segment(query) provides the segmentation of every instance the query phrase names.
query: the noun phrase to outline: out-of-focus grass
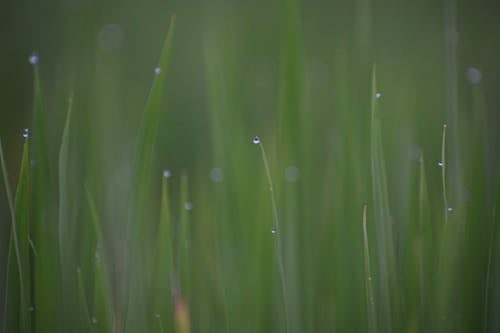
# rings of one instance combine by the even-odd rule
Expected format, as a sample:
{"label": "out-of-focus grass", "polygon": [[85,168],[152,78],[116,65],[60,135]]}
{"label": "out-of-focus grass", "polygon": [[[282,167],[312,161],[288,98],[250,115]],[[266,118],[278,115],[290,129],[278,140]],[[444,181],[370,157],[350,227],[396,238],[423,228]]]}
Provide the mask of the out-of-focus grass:
{"label": "out-of-focus grass", "polygon": [[[94,35],[82,33],[78,43],[72,37],[84,20],[83,14],[67,24],[62,60],[76,63],[55,65],[40,54],[41,63],[34,66],[33,124],[18,167],[15,159],[3,164],[3,185],[10,193],[7,174],[18,174],[17,192],[6,207],[9,232],[2,304],[3,331],[40,332],[357,332],[497,332],[500,328],[498,310],[500,265],[498,256],[499,196],[496,109],[494,67],[485,59],[474,60],[467,21],[457,42],[457,14],[451,0],[441,10],[428,3],[400,4],[391,0],[383,5],[369,0],[327,3],[286,0],[275,2],[222,2],[197,8],[179,4],[174,38],[173,20],[161,51],[158,39],[168,23],[152,28],[160,14],[133,7],[140,13],[151,13],[151,18],[141,29],[124,21],[131,31],[100,24],[94,36],[122,37],[123,49],[108,50],[104,45],[77,52]],[[266,145],[265,165],[251,138],[257,135]],[[154,37],[160,57],[158,65],[151,65],[158,54],[131,45],[149,46]],[[145,87],[154,78],[148,97]],[[458,1],[459,9],[471,8]]]}

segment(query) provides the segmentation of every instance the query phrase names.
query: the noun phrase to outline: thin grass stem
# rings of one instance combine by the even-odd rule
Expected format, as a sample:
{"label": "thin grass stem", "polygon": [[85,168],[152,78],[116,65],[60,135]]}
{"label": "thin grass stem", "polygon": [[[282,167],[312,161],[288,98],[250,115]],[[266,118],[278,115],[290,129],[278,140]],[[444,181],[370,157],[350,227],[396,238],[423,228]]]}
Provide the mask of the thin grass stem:
{"label": "thin grass stem", "polygon": [[377,332],[377,325],[376,310],[374,300],[374,295],[372,281],[372,276],[370,262],[370,255],[369,250],[367,229],[366,225],[367,217],[367,205],[366,202],[363,206],[363,215],[362,219],[363,223],[364,252],[364,262],[366,278],[365,281],[366,301],[368,320],[369,328],[369,332]]}
{"label": "thin grass stem", "polygon": [[13,202],[11,189],[9,183],[6,165],[4,158],[3,147],[0,139],[0,156],[2,171],[4,182],[12,223],[12,232],[17,263],[20,283],[21,313],[21,317],[22,331],[25,332],[27,331],[27,320],[26,315],[25,292],[23,284],[23,269],[22,269],[17,231],[16,219],[15,215]]}
{"label": "thin grass stem", "polygon": [[273,224],[272,233],[274,237],[274,244],[279,271],[281,287],[282,287],[283,306],[285,318],[285,326],[286,332],[290,331],[289,323],[288,308],[287,290],[285,278],[284,260],[283,256],[279,218],[272,179],[267,157],[264,146],[259,138],[255,137],[253,140],[254,144],[258,144],[260,148],[264,165],[271,198],[273,214]]}

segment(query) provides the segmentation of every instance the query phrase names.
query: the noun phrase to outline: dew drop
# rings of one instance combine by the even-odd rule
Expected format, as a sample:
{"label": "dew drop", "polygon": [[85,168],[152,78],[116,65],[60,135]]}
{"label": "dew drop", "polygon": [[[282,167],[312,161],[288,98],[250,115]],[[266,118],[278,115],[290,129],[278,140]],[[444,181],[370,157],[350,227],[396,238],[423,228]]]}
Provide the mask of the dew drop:
{"label": "dew drop", "polygon": [[452,212],[453,210],[453,208],[452,207],[448,207],[447,210],[448,212]]}
{"label": "dew drop", "polygon": [[210,172],[210,178],[212,181],[213,182],[217,183],[222,181],[224,177],[224,175],[222,169],[218,167],[214,167]]}
{"label": "dew drop", "polygon": [[29,129],[27,128],[25,128],[23,132],[23,136],[24,138],[28,138],[29,136]]}
{"label": "dew drop", "polygon": [[381,93],[380,92],[376,92],[375,95],[376,99],[380,99],[381,97]]}
{"label": "dew drop", "polygon": [[39,60],[39,59],[38,55],[34,54],[32,54],[29,58],[29,62],[31,65],[35,65],[38,64]]}
{"label": "dew drop", "polygon": [[107,24],[102,27],[97,36],[97,42],[100,49],[104,51],[111,51],[120,47],[124,39],[124,31],[120,25],[116,24]]}
{"label": "dew drop", "polygon": [[443,128],[447,128],[447,124],[443,124]]}
{"label": "dew drop", "polygon": [[165,169],[163,172],[163,177],[168,178],[172,177],[171,176],[171,171],[169,169]]}
{"label": "dew drop", "polygon": [[285,168],[285,178],[287,182],[297,182],[299,178],[300,174],[298,167],[292,165]]}
{"label": "dew drop", "polygon": [[191,210],[193,209],[193,205],[192,202],[188,201],[187,201],[184,206],[186,210]]}
{"label": "dew drop", "polygon": [[482,76],[480,70],[475,67],[468,67],[466,71],[466,77],[468,81],[471,85],[477,85],[480,83]]}
{"label": "dew drop", "polygon": [[272,234],[276,234],[277,232],[276,228],[272,228],[271,232]]}
{"label": "dew drop", "polygon": [[370,277],[369,275],[368,280],[371,281],[372,279],[371,275]]}
{"label": "dew drop", "polygon": [[161,73],[161,68],[160,67],[156,67],[154,70],[155,75],[160,75]]}
{"label": "dew drop", "polygon": [[255,136],[253,139],[253,144],[259,144],[260,142],[260,140],[258,136]]}
{"label": "dew drop", "polygon": [[154,316],[159,319],[160,318],[160,314],[156,313],[155,312]]}
{"label": "dew drop", "polygon": [[438,166],[441,167],[443,167],[444,163],[443,165],[443,162],[439,161],[441,162],[438,162]]}

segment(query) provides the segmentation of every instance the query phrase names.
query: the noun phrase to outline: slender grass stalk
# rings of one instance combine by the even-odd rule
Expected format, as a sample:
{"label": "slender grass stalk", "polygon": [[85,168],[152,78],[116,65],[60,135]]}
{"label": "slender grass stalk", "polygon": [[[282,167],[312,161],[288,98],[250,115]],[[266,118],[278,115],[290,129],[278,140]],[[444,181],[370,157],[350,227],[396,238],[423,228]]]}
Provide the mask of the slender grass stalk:
{"label": "slender grass stalk", "polygon": [[442,136],[441,155],[441,160],[439,164],[442,170],[441,169],[442,181],[442,186],[443,198],[444,210],[445,224],[447,223],[449,210],[447,197],[446,176],[446,132],[447,126],[445,123],[443,126]]}
{"label": "slender grass stalk", "polygon": [[26,333],[28,330],[27,308],[26,299],[26,292],[24,288],[23,268],[21,262],[21,258],[15,213],[11,189],[9,183],[7,170],[5,162],[2,144],[0,139],[0,158],[5,190],[8,200],[8,204],[11,216],[11,231],[14,245],[14,249],[16,258],[19,277],[20,285],[20,309],[21,331]]}
{"label": "slender grass stalk", "polygon": [[177,246],[178,250],[178,264],[179,284],[180,292],[186,297],[186,301],[189,303],[191,294],[191,266],[192,262],[191,257],[191,232],[189,216],[189,212],[192,208],[192,204],[189,200],[188,178],[186,174],[182,174],[180,188],[180,208],[178,232],[179,237]]}
{"label": "slender grass stalk", "polygon": [[366,273],[365,281],[366,301],[368,320],[369,328],[369,332],[378,332],[377,322],[376,311],[374,300],[375,299],[374,294],[372,282],[372,274],[370,264],[370,254],[369,250],[367,229],[366,225],[367,217],[367,206],[366,202],[363,206],[363,228],[364,250],[364,257],[365,275]]}
{"label": "slender grass stalk", "polygon": [[399,291],[397,285],[397,277],[395,265],[395,258],[394,243],[391,219],[392,219],[389,207],[389,198],[383,146],[382,139],[381,117],[378,108],[378,102],[382,95],[377,91],[376,80],[376,68],[373,64],[372,75],[371,108],[370,151],[372,187],[377,241],[377,250],[379,270],[378,284],[380,288],[379,299],[379,304],[381,315],[381,324],[380,329],[386,332],[391,332],[398,329],[399,311]]}
{"label": "slender grass stalk", "polygon": [[288,304],[288,298],[286,281],[285,277],[284,260],[281,239],[281,233],[279,219],[273,184],[267,157],[264,146],[258,137],[254,137],[253,143],[258,145],[260,148],[264,165],[271,198],[273,214],[273,227],[271,231],[274,237],[274,243],[276,258],[278,264],[280,280],[282,291],[282,299],[285,318],[285,324],[286,332],[290,331],[289,323]]}

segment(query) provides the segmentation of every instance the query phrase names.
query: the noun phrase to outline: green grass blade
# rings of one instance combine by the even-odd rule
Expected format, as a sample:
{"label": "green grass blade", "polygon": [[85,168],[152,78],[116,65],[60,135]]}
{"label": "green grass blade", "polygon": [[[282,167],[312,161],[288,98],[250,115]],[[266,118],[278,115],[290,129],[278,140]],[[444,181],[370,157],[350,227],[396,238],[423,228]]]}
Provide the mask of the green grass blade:
{"label": "green grass blade", "polygon": [[379,305],[381,317],[381,330],[389,333],[394,330],[398,331],[397,324],[399,305],[395,304],[398,299],[398,290],[395,271],[394,246],[391,217],[389,206],[386,172],[381,133],[381,119],[378,108],[379,95],[376,84],[376,70],[374,64],[372,75],[371,110],[371,137],[370,141],[371,159],[371,168],[373,199],[373,205],[375,213],[375,219],[377,239],[378,261],[379,265],[378,270],[378,281],[380,301]]}
{"label": "green grass blade", "polygon": [[61,314],[61,304],[60,279],[57,228],[57,214],[55,210],[55,197],[53,181],[49,159],[50,151],[47,141],[46,128],[46,111],[43,98],[38,65],[34,65],[34,102],[32,148],[33,153],[32,158],[34,163],[33,170],[33,229],[34,233],[33,242],[39,254],[35,257],[34,268],[34,330],[38,332],[55,332],[59,330],[61,322],[58,318]]}
{"label": "green grass blade", "polygon": [[158,228],[156,259],[156,265],[155,278],[153,286],[154,303],[153,312],[158,321],[159,331],[163,332],[165,326],[169,332],[173,329],[171,320],[173,311],[172,306],[171,280],[172,270],[172,248],[171,217],[168,190],[168,179],[165,175],[162,179],[160,211],[160,222]]}
{"label": "green grass blade", "polygon": [[365,282],[366,304],[367,308],[369,332],[378,332],[377,315],[375,304],[375,297],[373,289],[372,276],[370,260],[370,254],[368,242],[368,236],[366,224],[367,218],[367,204],[363,204],[363,228],[364,250]]}
{"label": "green grass blade", "polygon": [[143,264],[146,253],[143,244],[148,243],[152,232],[152,224],[144,222],[149,220],[149,198],[154,148],[157,135],[160,112],[165,80],[168,68],[174,34],[176,17],[173,15],[170,22],[170,26],[166,37],[163,46],[155,73],[155,77],[147,99],[141,121],[141,126],[139,131],[134,165],[133,186],[130,219],[127,228],[129,240],[127,265],[128,275],[125,285],[125,324],[126,331],[141,331],[146,329],[143,325],[147,318],[145,290],[145,277]]}
{"label": "green grass blade", "polygon": [[260,148],[265,169],[268,184],[272,203],[273,215],[273,221],[272,234],[274,237],[274,243],[276,259],[278,265],[278,269],[281,287],[283,308],[285,324],[285,331],[290,332],[289,304],[287,285],[285,275],[285,271],[283,253],[283,246],[281,240],[281,232],[278,212],[270,169],[264,147],[261,141],[257,136],[253,140],[253,144],[258,144]]}
{"label": "green grass blade", "polygon": [[135,203],[139,208],[144,205],[146,193],[149,187],[154,147],[157,134],[161,102],[164,91],[164,85],[169,63],[175,27],[176,16],[174,15],[171,19],[168,33],[165,39],[163,47],[157,67],[160,71],[155,77],[143,113],[136,154],[134,182],[136,194]]}
{"label": "green grass blade", "polygon": [[441,158],[440,165],[441,169],[442,183],[442,190],[444,210],[445,224],[447,223],[448,219],[448,212],[449,214],[448,207],[447,191],[446,180],[446,130],[447,126],[445,123],[443,126],[442,137],[441,154]]}
{"label": "green grass blade", "polygon": [[186,174],[182,174],[180,188],[180,210],[178,232],[178,263],[179,285],[180,290],[188,302],[190,301],[191,273],[191,232],[189,212],[192,208],[192,204],[189,200],[189,195],[188,178]]}
{"label": "green grass blade", "polygon": [[116,326],[111,329],[111,318],[112,304],[110,301],[109,286],[106,278],[105,269],[105,257],[102,252],[102,250],[98,245],[103,243],[102,229],[99,216],[94,198],[86,183],[84,186],[90,215],[91,222],[95,232],[97,241],[94,247],[94,258],[93,262],[94,274],[94,288],[92,313],[89,313],[89,319],[93,329],[93,331],[103,333],[112,331],[117,332],[122,331],[119,319],[115,323]]}
{"label": "green grass blade", "polygon": [[27,139],[24,144],[18,184],[16,192],[14,207],[12,207],[12,199],[3,153],[0,141],[0,153],[2,165],[2,172],[4,176],[4,182],[10,209],[12,221],[7,263],[6,288],[6,295],[4,314],[4,332],[18,330],[22,332],[30,332],[31,322],[29,308],[31,305],[30,288],[31,290],[30,273],[29,216],[29,144]]}

